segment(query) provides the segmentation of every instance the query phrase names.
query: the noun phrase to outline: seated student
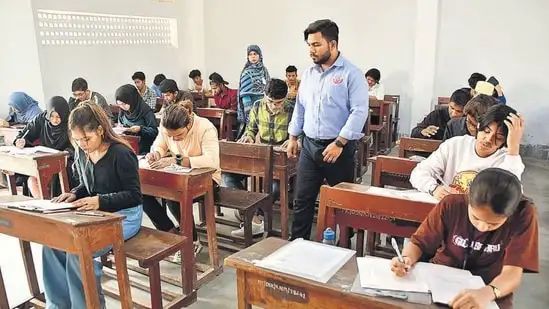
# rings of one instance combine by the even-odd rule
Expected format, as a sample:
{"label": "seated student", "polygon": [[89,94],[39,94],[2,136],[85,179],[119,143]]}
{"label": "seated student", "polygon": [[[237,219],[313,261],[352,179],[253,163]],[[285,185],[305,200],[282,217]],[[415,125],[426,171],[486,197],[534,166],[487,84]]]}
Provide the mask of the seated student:
{"label": "seated student", "polygon": [[[121,139],[115,134],[105,113],[97,104],[88,101],[80,103],[71,113],[69,117],[69,127],[75,147],[75,160],[74,167],[80,179],[79,185],[69,193],[64,193],[52,200],[56,202],[67,202],[79,207],[81,211],[97,210],[116,213],[123,216],[122,227],[124,241],[137,234],[141,226],[142,218],[142,202],[138,169],[138,159],[126,141]],[[85,296],[83,289],[78,256],[44,246],[42,255],[43,267],[43,278],[47,308],[86,308]],[[101,291],[101,284],[102,265],[100,261],[93,260],[95,278],[101,304],[101,308],[105,308],[105,300]],[[109,247],[94,253],[94,257],[98,257],[109,251]]]}
{"label": "seated student", "polygon": [[462,117],[464,107],[471,98],[467,90],[462,89],[458,89],[451,95],[448,108],[437,108],[428,114],[411,132],[411,137],[416,138],[442,140],[446,129],[446,125],[450,119]]}
{"label": "seated student", "polygon": [[105,112],[107,116],[110,120],[114,120],[110,107],[107,102],[105,98],[99,92],[92,91],[88,88],[88,84],[86,80],[82,78],[76,78],[72,83],[72,91],[73,97],[69,98],[69,107],[71,111],[78,106],[78,104],[84,101],[91,101],[99,105]]}
{"label": "seated student", "polygon": [[216,107],[224,109],[228,109],[236,111],[238,102],[237,95],[237,89],[232,89],[227,87],[228,82],[224,80],[220,74],[214,72],[209,76],[210,84],[213,95],[215,106]]}
{"label": "seated student", "polygon": [[482,288],[471,290],[464,290],[454,297],[450,304],[451,308],[485,308],[488,303],[495,300],[500,308],[512,308],[512,294],[519,287],[523,272],[539,272],[538,241],[538,221],[534,205],[522,196],[520,180],[513,173],[499,168],[489,168],[480,172],[473,181],[468,194],[446,196],[430,213],[411,238],[411,242],[405,245],[403,252],[404,263],[399,262],[397,257],[392,259],[391,270],[398,276],[405,276],[410,268],[423,256],[428,256],[432,263],[469,270],[474,275],[480,276],[487,285]]}
{"label": "seated student", "polygon": [[480,73],[476,72],[474,73],[472,73],[468,80],[469,89],[470,93],[470,96],[473,97],[477,94],[475,91],[476,86],[479,81],[486,81],[486,76]]}
{"label": "seated student", "polygon": [[146,85],[145,76],[146,75],[142,72],[136,72],[132,75],[132,79],[140,95],[145,103],[154,111],[156,107],[156,95],[154,91]]}
{"label": "seated student", "polygon": [[298,78],[297,69],[295,66],[291,65],[286,68],[286,83],[288,88],[288,92],[287,99],[294,105],[295,105],[299,87],[300,83],[300,81]]}
{"label": "seated student", "polygon": [[365,74],[365,77],[369,88],[368,92],[370,96],[374,97],[378,100],[383,100],[385,95],[385,90],[383,85],[379,83],[380,79],[380,71],[375,68],[371,68],[373,69],[369,69]]}
{"label": "seated student", "polygon": [[[256,143],[256,135],[261,143],[275,145],[286,146],[288,142],[288,127],[293,111],[293,107],[291,103],[287,98],[288,88],[285,82],[279,79],[272,78],[267,84],[264,98],[255,102],[250,112],[249,122],[243,135],[238,142],[243,143]],[[223,181],[226,187],[235,188],[245,190],[244,182],[247,176],[228,173],[223,173]],[[254,216],[252,223],[252,234],[256,235],[264,233],[264,226],[262,218],[262,210],[258,214]],[[275,200],[279,198],[279,181],[274,179],[272,191]],[[237,237],[244,237],[244,227],[231,232],[232,236]]]}
{"label": "seated student", "polygon": [[[491,167],[499,167],[510,171],[520,178],[525,168],[519,153],[520,141],[523,133],[524,121],[522,116],[518,116],[515,110],[507,106],[499,104],[490,107],[484,116],[479,121],[476,137],[467,135],[452,138],[442,143],[437,150],[426,159],[417,165],[411,173],[410,182],[412,186],[420,191],[429,193],[440,200],[448,194],[466,192],[472,180],[479,171]],[[437,182],[439,178],[452,188],[448,188]]]}
{"label": "seated student", "polygon": [[[188,107],[192,108],[186,103],[181,101],[167,106],[163,112],[161,120],[160,132],[152,146],[151,152],[145,156],[151,168],[156,169],[161,169],[174,164],[186,167],[197,168],[213,168],[217,170],[213,175],[214,195],[218,188],[221,178],[219,163],[219,144],[216,127],[207,119],[200,117],[193,113],[189,114]],[[145,212],[149,217],[156,228],[163,231],[177,232],[175,226],[168,216],[165,210],[153,196],[143,195],[143,203]],[[174,217],[180,222],[180,209],[179,202],[168,201],[167,205]],[[193,224],[193,240],[195,244],[195,255],[202,249]],[[181,254],[176,254],[173,261],[180,262]]]}
{"label": "seated student", "polygon": [[467,135],[476,136],[479,117],[484,115],[488,109],[490,107],[498,103],[492,96],[480,94],[471,99],[465,106],[463,111],[465,116],[457,118],[450,119],[447,124],[443,139],[444,141],[455,136],[460,136]]}
{"label": "seated student", "polygon": [[165,76],[164,74],[158,74],[154,77],[153,84],[151,87],[151,88],[155,93],[158,98],[162,97],[162,94],[159,88],[160,83],[167,78]]}
{"label": "seated student", "polygon": [[158,134],[157,122],[153,110],[143,101],[136,88],[128,84],[118,88],[116,92],[116,102],[121,110],[118,116],[118,124],[129,129],[123,133],[140,136],[139,144],[140,154],[144,154],[150,152],[150,147]]}
{"label": "seated student", "polygon": [[[68,102],[62,97],[56,96],[51,98],[47,106],[47,111],[43,112],[26,125],[26,126],[18,135],[13,144],[19,148],[30,147],[37,141],[40,145],[62,151],[70,152],[67,162],[67,173],[69,181],[69,185],[71,188],[75,186],[72,175],[72,166],[74,150],[69,140],[68,125],[69,111]],[[37,179],[34,177],[28,177],[28,187],[33,197],[38,197],[40,191]],[[51,197],[61,194],[61,185],[58,177],[53,177],[50,186]]]}
{"label": "seated student", "polygon": [[38,105],[38,102],[24,92],[14,92],[9,96],[8,105],[10,110],[8,117],[4,120],[0,118],[0,127],[8,127],[11,125],[21,124],[25,124],[30,122],[42,112],[42,111]]}
{"label": "seated student", "polygon": [[204,87],[203,82],[200,71],[196,69],[192,69],[188,75],[192,82],[189,87],[189,91],[194,92],[206,93],[208,91],[207,87]]}
{"label": "seated student", "polygon": [[165,101],[165,104],[172,104],[187,99],[194,103],[193,97],[191,93],[187,91],[179,90],[177,84],[174,80],[170,79],[164,79],[160,84],[159,88]]}

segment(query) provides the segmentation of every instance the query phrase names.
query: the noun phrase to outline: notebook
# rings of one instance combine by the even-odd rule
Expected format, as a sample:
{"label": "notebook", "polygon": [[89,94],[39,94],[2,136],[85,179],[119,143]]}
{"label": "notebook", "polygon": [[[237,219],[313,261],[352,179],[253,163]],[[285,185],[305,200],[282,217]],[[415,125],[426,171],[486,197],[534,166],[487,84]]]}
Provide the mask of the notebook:
{"label": "notebook", "polygon": [[53,203],[49,200],[27,200],[29,201],[10,202],[2,203],[0,205],[5,206],[16,209],[29,211],[43,213],[48,213],[63,212],[78,208],[71,203]]}
{"label": "notebook", "polygon": [[257,266],[268,269],[292,275],[323,283],[328,282],[333,276],[354,255],[356,251],[302,239],[297,239],[282,247],[263,259],[255,262]]}
{"label": "notebook", "polygon": [[[391,260],[377,257],[367,256],[357,258],[357,264],[359,269],[360,287],[371,293],[373,289],[380,296],[385,296],[405,299],[410,301],[410,294],[421,300],[425,299],[426,295],[430,295],[432,302],[443,304],[448,304],[457,294],[465,289],[477,289],[485,286],[481,277],[472,275],[469,271],[437,264],[420,262],[415,265],[405,277],[397,277],[390,269]],[[491,309],[498,308],[497,303],[493,302],[487,307]],[[360,293],[362,290],[357,288],[356,291]]]}

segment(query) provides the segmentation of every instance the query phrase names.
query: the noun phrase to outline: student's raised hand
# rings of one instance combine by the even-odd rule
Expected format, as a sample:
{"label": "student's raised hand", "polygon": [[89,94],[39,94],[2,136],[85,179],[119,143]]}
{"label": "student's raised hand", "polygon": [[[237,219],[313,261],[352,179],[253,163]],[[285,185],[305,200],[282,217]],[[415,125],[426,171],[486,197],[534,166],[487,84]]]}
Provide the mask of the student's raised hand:
{"label": "student's raised hand", "polygon": [[288,158],[292,159],[297,157],[298,151],[298,143],[297,139],[294,139],[290,138],[287,145],[286,150]]}
{"label": "student's raised hand", "polygon": [[254,139],[247,135],[244,135],[236,142],[241,143],[254,143]]}
{"label": "student's raised hand", "polygon": [[429,126],[421,131],[421,134],[426,137],[430,137],[436,134],[439,129],[439,127],[432,125]]}
{"label": "student's raised hand", "polygon": [[175,157],[166,157],[150,163],[150,167],[153,169],[161,169],[166,167],[172,164],[175,164],[176,162]]}
{"label": "student's raised hand", "polygon": [[158,152],[154,151],[150,153],[147,153],[145,157],[149,165],[156,161],[160,160],[161,158],[160,154]]}
{"label": "student's raised hand", "polygon": [[449,304],[450,308],[461,309],[479,309],[486,308],[489,302],[494,299],[494,295],[491,287],[487,286],[479,289],[464,290],[457,295]]}
{"label": "student's raised hand", "polygon": [[436,199],[441,200],[448,195],[455,194],[460,194],[460,193],[457,189],[453,188],[445,188],[444,186],[440,185],[433,191],[433,195]]}
{"label": "student's raised hand", "polygon": [[401,277],[407,275],[412,265],[411,266],[411,261],[408,257],[404,256],[403,257],[404,263],[400,262],[398,258],[399,257],[394,257],[391,261],[391,270],[396,276]]}
{"label": "student's raised hand", "polygon": [[63,193],[60,195],[52,199],[51,202],[56,203],[60,203],[65,202],[70,203],[76,200],[76,195],[73,193],[69,192],[67,193]]}
{"label": "student's raised hand", "polygon": [[95,210],[99,209],[99,198],[98,196],[94,196],[92,197],[88,197],[82,198],[72,203],[74,206],[78,207],[78,210]]}
{"label": "student's raised hand", "polygon": [[519,155],[520,142],[524,131],[524,119],[522,115],[509,114],[507,118],[504,122],[508,129],[507,146],[508,154],[513,155]]}
{"label": "student's raised hand", "polygon": [[20,138],[15,141],[15,145],[16,147],[21,149],[25,147],[26,143],[25,139],[21,138]]}

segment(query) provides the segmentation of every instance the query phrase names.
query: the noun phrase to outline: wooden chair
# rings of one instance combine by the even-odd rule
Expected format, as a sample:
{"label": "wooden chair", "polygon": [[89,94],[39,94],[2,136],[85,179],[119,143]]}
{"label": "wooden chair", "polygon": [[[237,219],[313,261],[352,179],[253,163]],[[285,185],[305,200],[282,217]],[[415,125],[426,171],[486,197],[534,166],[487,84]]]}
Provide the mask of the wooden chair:
{"label": "wooden chair", "polygon": [[384,134],[388,127],[386,111],[383,107],[383,101],[376,100],[374,99],[370,99],[369,104],[370,112],[368,120],[368,131],[372,134],[373,142],[370,156],[376,156],[380,151],[382,143],[382,138]]}
{"label": "wooden chair", "polygon": [[225,139],[228,141],[234,141],[233,125],[236,125],[236,113],[235,111],[218,108],[196,108],[196,114],[201,117],[209,119],[212,123],[218,127],[218,133],[219,139]]}
{"label": "wooden chair", "polygon": [[[142,226],[138,234],[125,242],[124,247],[126,256],[137,261],[140,267],[148,269],[150,295],[151,297],[151,309],[168,308],[180,308],[191,303],[196,300],[196,292],[193,287],[193,282],[186,282],[183,279],[182,290],[183,293],[169,302],[164,308],[162,302],[162,296],[160,272],[160,261],[180,251],[183,258],[188,257],[195,252],[184,252],[184,248],[185,242],[189,241],[186,237],[179,235],[145,227]],[[194,271],[193,266],[185,268],[182,262],[181,273],[182,278],[186,278],[185,274]],[[147,291],[147,287],[131,281],[131,285]],[[111,296],[114,292],[107,288],[106,290]],[[137,304],[141,307],[149,307],[143,304]]]}
{"label": "wooden chair", "polygon": [[119,136],[128,142],[130,145],[135,154],[139,155],[140,153],[139,143],[140,141],[140,136],[134,135],[124,134],[120,134]]}
{"label": "wooden chair", "polygon": [[[272,230],[273,198],[271,192],[272,188],[273,166],[273,151],[271,145],[259,144],[244,144],[232,142],[220,141],[220,165],[223,172],[243,175],[260,178],[261,185],[256,192],[227,188],[220,188],[219,199],[215,205],[238,210],[244,214],[244,245],[247,247],[253,243],[252,226],[252,220],[254,215],[259,208],[263,209],[264,217],[265,230],[268,236]],[[235,222],[218,218],[218,222],[224,224],[236,227],[240,227]],[[231,236],[221,235],[239,243],[242,239],[236,239]]]}
{"label": "wooden chair", "polygon": [[392,131],[391,142],[394,143],[397,141],[399,136],[398,131],[399,115],[400,99],[400,95],[385,95],[384,97],[384,101],[394,102],[393,103],[393,111],[394,109],[392,120],[391,127],[392,125]]}
{"label": "wooden chair", "polygon": [[441,104],[449,104],[450,100],[450,97],[438,97],[437,103],[440,105]]}
{"label": "wooden chair", "polygon": [[404,158],[408,158],[413,155],[419,155],[427,157],[433,152],[438,149],[438,148],[443,141],[435,140],[422,139],[406,137],[401,137],[399,147],[399,157]]}

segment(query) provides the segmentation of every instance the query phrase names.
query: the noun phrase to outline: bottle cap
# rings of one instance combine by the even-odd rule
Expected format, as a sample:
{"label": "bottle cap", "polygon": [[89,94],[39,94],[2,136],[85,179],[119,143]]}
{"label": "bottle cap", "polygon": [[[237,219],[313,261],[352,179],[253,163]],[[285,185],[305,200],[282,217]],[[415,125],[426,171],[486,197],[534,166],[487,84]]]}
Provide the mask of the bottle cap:
{"label": "bottle cap", "polygon": [[335,233],[332,229],[328,227],[324,232],[323,234],[323,238],[326,240],[335,240]]}

